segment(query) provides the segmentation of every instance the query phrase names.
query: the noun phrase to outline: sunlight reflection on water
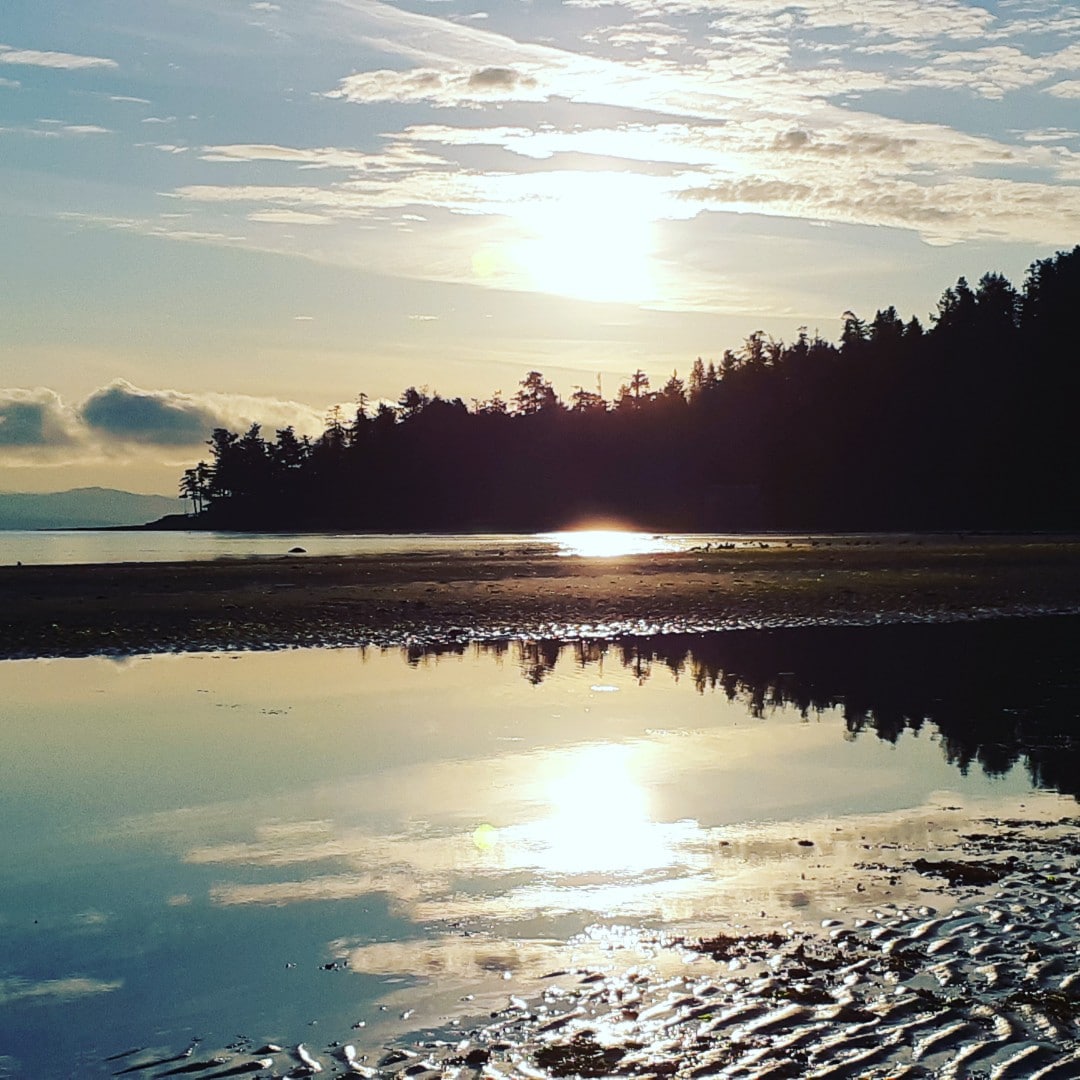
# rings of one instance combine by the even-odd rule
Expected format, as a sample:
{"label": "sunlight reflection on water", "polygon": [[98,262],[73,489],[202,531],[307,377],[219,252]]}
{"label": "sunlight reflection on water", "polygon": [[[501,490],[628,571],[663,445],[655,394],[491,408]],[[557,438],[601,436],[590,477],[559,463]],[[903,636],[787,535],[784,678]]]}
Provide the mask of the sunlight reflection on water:
{"label": "sunlight reflection on water", "polygon": [[556,544],[560,555],[587,557],[616,557],[667,552],[680,550],[685,546],[670,536],[629,531],[603,529],[562,531],[540,534],[539,539],[552,541]]}
{"label": "sunlight reflection on water", "polygon": [[[381,1043],[403,1014],[445,1015],[463,994],[506,993],[505,980],[539,977],[556,964],[556,950],[600,921],[686,934],[792,918],[812,922],[922,898],[923,878],[899,875],[912,853],[953,843],[988,815],[1075,813],[1071,800],[1033,790],[1034,781],[1076,776],[1068,755],[1039,756],[1043,745],[1064,745],[1057,726],[1042,730],[1035,746],[1015,740],[1041,717],[1071,717],[1075,693],[1042,701],[1047,686],[1064,690],[1076,624],[1014,630],[994,649],[986,628],[861,632],[691,636],[617,642],[504,642],[423,652],[367,649],[21,662],[0,665],[0,819],[6,896],[0,916],[11,959],[0,985],[0,1044],[15,1046],[34,1077],[110,1075],[107,1055],[155,1034],[164,1044],[184,1046],[194,1031],[221,1039],[224,1023],[276,1043],[305,1032],[313,1015],[324,1032]],[[962,659],[979,656],[976,679]],[[1043,710],[1019,708],[1035,694]]]}

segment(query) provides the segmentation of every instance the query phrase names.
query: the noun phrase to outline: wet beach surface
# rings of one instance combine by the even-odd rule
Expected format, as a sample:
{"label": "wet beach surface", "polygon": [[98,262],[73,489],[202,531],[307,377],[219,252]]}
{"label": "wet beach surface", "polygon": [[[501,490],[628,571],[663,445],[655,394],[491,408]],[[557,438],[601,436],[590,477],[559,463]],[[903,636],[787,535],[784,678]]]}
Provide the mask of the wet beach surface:
{"label": "wet beach surface", "polygon": [[[11,666],[55,687],[42,734],[46,811],[100,802],[124,846],[148,836],[177,892],[165,895],[144,852],[151,919],[192,925],[173,962],[121,977],[106,940],[139,952],[142,943],[109,928],[129,917],[122,901],[59,900],[76,929],[38,940],[39,843],[4,841],[9,890],[30,896],[26,913],[0,903],[0,920],[13,947],[0,964],[0,1076],[265,1077],[328,1075],[434,1077],[935,1077],[970,1080],[1080,1076],[1080,853],[1077,626],[1080,548],[1064,538],[855,538],[760,540],[732,549],[596,560],[537,555],[327,559],[297,557],[191,564],[4,568],[3,656],[113,656],[122,683],[144,679],[147,695],[129,719],[112,690],[92,659]],[[562,693],[557,711],[490,686],[466,701],[445,769],[352,764],[396,742],[376,729],[355,734],[365,710],[403,710],[386,721],[433,738],[453,700],[443,689],[431,703],[397,676],[356,716],[361,691],[392,656],[412,678],[492,659],[526,689]],[[573,784],[592,784],[602,805],[565,790],[578,814],[559,828],[564,860],[543,872],[491,860],[510,839],[540,859],[526,825],[483,825],[540,767],[580,758]],[[991,786],[966,795],[892,791],[888,761],[831,776],[831,729],[844,745],[913,748]],[[252,690],[224,690],[220,672],[244,667],[247,650],[365,644],[358,673],[335,665],[298,678],[280,672],[288,656],[301,673],[326,649],[261,656]],[[678,808],[634,824],[634,788],[601,782],[628,754],[664,751],[641,769],[657,786],[678,785]],[[695,778],[703,760],[725,763],[765,737],[770,716],[801,712],[804,724],[778,732],[815,793],[784,802],[803,781],[762,741],[759,763],[733,761]],[[415,823],[387,834],[354,835],[360,799],[414,806]],[[532,755],[471,759],[481,703],[499,717],[494,743],[537,740]],[[679,703],[687,697],[711,711],[724,699],[749,719],[723,744]],[[103,1002],[102,1020],[75,1050],[63,1036],[64,1019],[85,999]],[[291,936],[222,942],[199,960],[218,920],[237,926],[282,925]],[[144,984],[150,1019],[136,1032],[106,1005]],[[346,674],[341,725],[304,703],[313,685],[336,686]],[[490,785],[495,801],[462,824],[440,825],[436,816]],[[5,1008],[30,1019],[53,1048],[3,1038]],[[683,870],[636,861],[652,844],[650,829],[669,837]],[[9,755],[9,832],[19,837],[18,736]],[[679,684],[633,719],[631,697],[663,679]],[[380,914],[375,929],[344,933],[359,899]],[[139,784],[170,809],[135,812]],[[98,858],[99,836],[58,877]],[[66,954],[97,935],[103,940],[78,963]],[[59,719],[101,693],[98,713]],[[591,814],[595,846],[573,847]],[[597,854],[628,860],[621,870],[602,871]],[[169,993],[194,1017],[168,1015]],[[478,869],[462,869],[461,836]]]}
{"label": "wet beach surface", "polygon": [[[804,877],[847,877],[852,901],[821,920],[778,921],[763,909],[753,921],[723,924],[697,936],[614,925],[591,927],[563,949],[565,965],[499,988],[490,980],[455,1001],[416,990],[395,1000],[396,1017],[377,1026],[383,1039],[375,1040],[363,1020],[329,1038],[313,1026],[298,1043],[259,1043],[242,1035],[226,1046],[134,1047],[104,1058],[114,1075],[309,1076],[321,1071],[371,1077],[547,1077],[944,1078],[1068,1078],[1080,1074],[1080,969],[1077,964],[1080,846],[1076,817],[1054,818],[1022,804],[1023,818],[974,818],[958,806],[939,807],[933,819],[907,823],[907,842],[901,842],[896,821],[867,819],[860,842],[802,838]],[[866,858],[847,865],[844,846],[863,848]],[[325,969],[345,972],[351,960],[344,952]],[[927,849],[920,853],[910,840],[922,828]]]}
{"label": "wet beach surface", "polygon": [[432,642],[532,636],[563,638],[750,627],[945,621],[1080,611],[1080,542],[1075,537],[941,536],[748,538],[710,550],[603,558],[564,557],[546,550],[339,557],[313,557],[303,554],[186,563],[0,566],[0,657],[19,657]]}

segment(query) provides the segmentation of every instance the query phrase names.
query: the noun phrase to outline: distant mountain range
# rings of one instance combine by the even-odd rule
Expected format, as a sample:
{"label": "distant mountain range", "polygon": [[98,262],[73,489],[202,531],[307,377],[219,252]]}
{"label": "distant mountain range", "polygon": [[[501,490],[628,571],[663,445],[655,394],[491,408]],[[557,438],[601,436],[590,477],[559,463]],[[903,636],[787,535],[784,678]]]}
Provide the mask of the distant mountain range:
{"label": "distant mountain range", "polygon": [[0,493],[0,530],[125,526],[143,524],[170,514],[184,513],[185,505],[181,499],[157,495],[145,495],[97,487],[88,487],[53,493]]}

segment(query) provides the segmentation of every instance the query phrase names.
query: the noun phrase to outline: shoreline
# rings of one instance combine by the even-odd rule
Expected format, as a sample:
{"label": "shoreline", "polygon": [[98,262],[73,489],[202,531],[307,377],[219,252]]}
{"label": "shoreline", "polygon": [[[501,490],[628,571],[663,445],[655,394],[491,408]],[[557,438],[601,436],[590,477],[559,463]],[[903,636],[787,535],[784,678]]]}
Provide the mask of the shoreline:
{"label": "shoreline", "polygon": [[766,627],[951,621],[1080,613],[1080,538],[1073,536],[952,536],[923,536],[745,539],[734,548],[593,558],[531,551],[331,556],[288,555],[184,562],[0,566],[0,659],[20,658],[452,642],[520,637],[570,638]]}
{"label": "shoreline", "polygon": [[[504,964],[423,977],[389,992],[379,1011],[345,1029],[279,1031],[269,1044],[241,1036],[227,1045],[204,1045],[192,1065],[221,1077],[258,1071],[259,1075],[309,1075],[323,1069],[380,1080],[473,1076],[495,1078],[621,1077],[627,1080],[690,1080],[702,1076],[846,1078],[1021,1076],[1042,1080],[1077,1075],[1080,998],[1073,956],[1077,943],[1075,875],[1080,861],[1074,806],[1063,801],[1013,798],[998,806],[929,804],[913,823],[902,813],[863,815],[844,823],[846,841],[831,818],[800,848],[785,821],[772,830],[793,888],[810,890],[834,878],[848,883],[845,902],[821,912],[808,907],[800,915],[727,902],[714,920],[659,928],[603,918],[567,942],[509,938],[497,955]],[[142,1073],[183,1058],[176,1044],[161,1043],[116,1053],[107,1043],[95,1049],[94,1066]],[[385,967],[360,944],[343,945],[322,970],[384,975]],[[475,955],[491,958],[490,938],[483,928],[452,926],[447,933],[475,943]]]}

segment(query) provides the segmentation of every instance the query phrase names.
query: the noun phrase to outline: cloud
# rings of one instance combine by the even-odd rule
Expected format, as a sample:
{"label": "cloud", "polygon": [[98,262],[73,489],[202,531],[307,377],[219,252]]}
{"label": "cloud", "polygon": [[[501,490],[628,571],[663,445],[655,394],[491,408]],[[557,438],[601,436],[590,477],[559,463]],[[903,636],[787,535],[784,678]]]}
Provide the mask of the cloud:
{"label": "cloud", "polygon": [[353,103],[406,102],[428,102],[439,107],[474,106],[493,101],[545,101],[550,95],[550,90],[543,90],[536,74],[507,67],[483,67],[475,70],[451,72],[422,67],[409,71],[377,70],[355,74],[341,80],[338,89],[327,93],[326,97],[343,99]]}
{"label": "cloud", "polygon": [[292,225],[324,225],[332,223],[333,219],[329,216],[285,209],[277,210],[271,210],[254,211],[248,214],[247,219],[253,222]]}
{"label": "cloud", "polygon": [[33,137],[53,139],[71,137],[80,137],[90,135],[115,134],[112,130],[97,125],[83,124],[66,124],[61,121],[49,119],[38,120],[39,127],[0,128],[0,133],[17,134]]}
{"label": "cloud", "polygon": [[344,168],[354,173],[368,173],[401,172],[423,166],[445,164],[444,160],[404,143],[392,143],[381,152],[375,153],[332,147],[302,148],[268,144],[229,144],[203,147],[200,156],[202,160],[221,163],[274,162],[306,169]]}
{"label": "cloud", "polygon": [[17,389],[0,390],[0,449],[19,448],[35,448],[53,446],[68,446],[76,441],[77,418],[65,407],[57,394],[45,388],[27,390]]}
{"label": "cloud", "polygon": [[1002,100],[1008,92],[1036,85],[1051,77],[1057,69],[1057,62],[1051,57],[1034,57],[1013,46],[999,45],[968,51],[947,52],[935,56],[930,63],[905,80],[906,84],[942,89],[966,89],[991,100]]}
{"label": "cloud", "polygon": [[118,379],[88,396],[79,407],[80,416],[90,430],[111,440],[168,447],[198,445],[207,439],[214,427],[245,429],[255,423],[271,428],[293,426],[306,433],[322,431],[321,415],[308,407],[297,403],[235,395],[211,394],[196,395],[170,390],[143,390],[122,379]]}
{"label": "cloud", "polygon": [[[896,119],[917,114],[928,87],[949,94],[948,114],[961,126],[972,94],[990,102],[1016,94],[1016,117],[1032,90],[1072,98],[1072,82],[1048,83],[1075,71],[1078,57],[1040,8],[1003,4],[991,11],[970,0],[697,0],[615,0],[601,17],[570,13],[577,29],[557,46],[374,0],[313,0],[310,20],[295,20],[287,4],[273,20],[297,43],[330,36],[348,49],[333,62],[359,65],[324,69],[313,85],[284,69],[290,96],[313,92],[312,107],[332,111],[328,98],[358,106],[355,118],[341,108],[339,129],[357,136],[295,147],[270,127],[252,143],[206,143],[188,155],[183,177],[163,192],[184,215],[123,216],[99,223],[148,235],[297,256],[417,280],[464,282],[495,288],[545,288],[522,272],[520,255],[552,208],[565,204],[567,221],[588,221],[598,183],[611,187],[603,208],[620,207],[629,221],[672,237],[680,220],[718,210],[902,229],[933,243],[973,238],[1057,244],[1076,219],[1076,191],[1065,187],[1078,167],[1065,148],[1009,130],[996,139],[937,124]],[[666,274],[687,278],[675,258],[663,257]],[[269,11],[278,4],[243,4],[247,26],[251,10]],[[404,243],[399,230],[407,219],[416,242]],[[973,203],[992,190],[985,217]],[[178,155],[185,147],[170,141],[160,151]],[[1021,39],[1021,26],[1045,37]],[[882,100],[892,117],[874,111]]]}
{"label": "cloud", "polygon": [[898,39],[948,37],[963,39],[979,38],[994,23],[994,16],[984,9],[967,5],[960,0],[939,0],[931,7],[922,0],[754,0],[565,0],[569,5],[587,8],[619,7],[650,17],[707,13],[718,20],[737,20],[745,29],[753,31],[790,33],[796,30],[854,30],[873,37],[892,37]]}
{"label": "cloud", "polygon": [[91,394],[81,405],[81,417],[91,429],[120,440],[164,446],[195,445],[207,438],[216,421],[213,412],[192,396],[170,391],[143,391],[121,379]]}
{"label": "cloud", "polygon": [[152,455],[171,464],[198,453],[215,426],[243,432],[253,424],[260,424],[270,438],[275,430],[292,425],[300,434],[318,435],[324,428],[323,412],[297,402],[218,393],[190,394],[172,390],[143,390],[120,378],[73,404],[67,404],[50,388],[0,390],[0,464],[23,466],[82,463]]}
{"label": "cloud", "polygon": [[19,49],[0,43],[0,63],[5,64],[33,66],[55,69],[78,70],[98,68],[112,69],[119,68],[117,62],[112,59],[59,52]]}
{"label": "cloud", "polygon": [[511,92],[521,85],[531,88],[536,87],[536,79],[527,75],[522,75],[510,68],[498,67],[488,67],[473,72],[468,79],[469,88],[475,90],[485,90]]}
{"label": "cloud", "polygon": [[1068,100],[1080,99],[1080,80],[1064,80],[1046,88],[1046,93],[1056,97]]}

